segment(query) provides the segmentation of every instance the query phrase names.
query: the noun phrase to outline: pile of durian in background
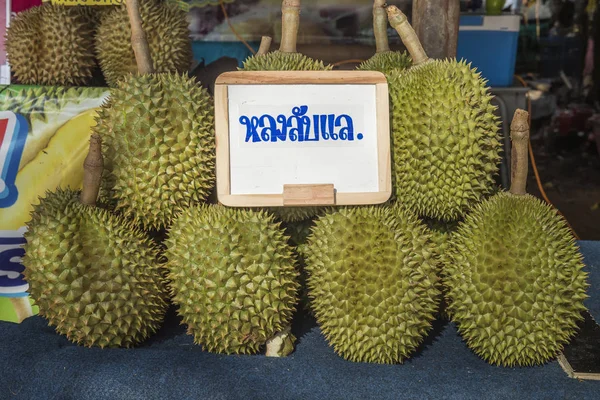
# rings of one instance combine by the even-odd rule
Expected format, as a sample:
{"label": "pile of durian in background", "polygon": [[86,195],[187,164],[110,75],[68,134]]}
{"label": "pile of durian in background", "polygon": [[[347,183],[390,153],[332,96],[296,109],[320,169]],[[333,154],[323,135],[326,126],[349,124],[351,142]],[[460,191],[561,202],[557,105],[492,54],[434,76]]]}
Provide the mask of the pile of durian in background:
{"label": "pile of durian in background", "polygon": [[[526,193],[528,123],[526,112],[517,111],[512,126],[514,168],[510,193],[494,187],[501,149],[497,120],[485,80],[467,64],[453,60],[429,60],[404,15],[394,6],[384,8],[383,1],[374,1],[374,27],[378,52],[359,69],[382,71],[388,78],[391,102],[394,196],[387,204],[365,206],[258,209],[228,208],[214,203],[215,159],[213,102],[206,90],[185,75],[161,69],[161,58],[151,46],[158,29],[141,2],[127,0],[135,40],[130,43],[139,73],[129,73],[133,67],[121,68],[109,98],[99,112],[90,145],[83,191],[59,189],[48,193],[35,208],[26,237],[25,274],[40,312],[59,333],[84,346],[125,347],[138,345],[158,330],[171,301],[196,342],[207,351],[229,354],[255,354],[266,349],[269,355],[288,355],[293,349],[292,319],[302,307],[313,313],[325,337],[340,357],[357,362],[400,363],[413,356],[437,317],[454,320],[467,345],[489,363],[508,366],[541,364],[554,358],[576,332],[588,286],[579,249],[565,222],[552,208]],[[244,70],[325,70],[331,67],[296,52],[300,0],[283,0],[281,48],[270,53],[266,46],[244,63]],[[391,52],[387,43],[388,18],[411,54]],[[122,9],[119,15],[122,39],[130,35]]]}

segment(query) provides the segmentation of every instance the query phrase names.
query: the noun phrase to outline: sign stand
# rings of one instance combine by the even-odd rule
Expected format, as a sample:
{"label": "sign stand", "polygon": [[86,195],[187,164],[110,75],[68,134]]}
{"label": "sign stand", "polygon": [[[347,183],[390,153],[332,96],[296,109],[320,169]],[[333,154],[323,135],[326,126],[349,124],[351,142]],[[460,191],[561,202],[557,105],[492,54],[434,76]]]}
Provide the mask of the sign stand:
{"label": "sign stand", "polygon": [[297,185],[284,184],[283,197],[283,206],[318,206],[335,205],[335,192],[333,184],[322,184],[318,185],[306,184],[295,184]]}
{"label": "sign stand", "polygon": [[391,171],[388,85],[384,74],[373,71],[237,71],[220,74],[215,83],[216,169],[218,201],[225,206],[240,207],[322,206],[380,204],[391,197]]}

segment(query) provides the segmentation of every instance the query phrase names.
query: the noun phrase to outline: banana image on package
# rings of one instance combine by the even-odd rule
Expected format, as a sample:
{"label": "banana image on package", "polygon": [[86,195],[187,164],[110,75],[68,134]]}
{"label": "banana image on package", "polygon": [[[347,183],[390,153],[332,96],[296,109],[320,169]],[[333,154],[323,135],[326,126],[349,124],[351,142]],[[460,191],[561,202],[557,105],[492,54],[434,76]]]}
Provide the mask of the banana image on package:
{"label": "banana image on package", "polygon": [[81,189],[83,177],[83,161],[86,155],[92,126],[95,125],[96,112],[108,97],[108,89],[100,88],[16,86],[5,87],[0,94],[0,320],[20,323],[26,318],[37,313],[37,309],[27,294],[28,285],[23,276],[24,235],[33,207],[46,192],[61,188]]}

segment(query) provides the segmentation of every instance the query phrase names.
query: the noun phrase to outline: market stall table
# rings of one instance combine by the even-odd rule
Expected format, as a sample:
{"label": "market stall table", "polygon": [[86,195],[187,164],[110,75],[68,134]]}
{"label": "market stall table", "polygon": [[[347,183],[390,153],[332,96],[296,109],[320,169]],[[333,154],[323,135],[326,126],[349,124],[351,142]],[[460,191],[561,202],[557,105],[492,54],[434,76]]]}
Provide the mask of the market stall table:
{"label": "market stall table", "polygon": [[[40,316],[31,317],[19,325],[0,321],[0,399],[162,399],[350,399],[447,398],[470,399],[492,398],[497,399],[597,399],[600,392],[600,381],[582,381],[568,377],[556,360],[544,366],[524,368],[507,368],[491,366],[472,353],[462,341],[453,323],[437,322],[427,341],[415,356],[402,365],[381,365],[349,362],[336,355],[310,317],[302,316],[297,319],[294,330],[299,339],[294,353],[285,358],[268,358],[262,355],[244,356],[221,355],[204,352],[185,331],[172,310],[162,329],[142,346],[134,349],[90,349],[76,346],[54,332]],[[581,241],[581,247],[590,276],[590,298],[585,302],[592,316],[600,321],[600,242]]]}

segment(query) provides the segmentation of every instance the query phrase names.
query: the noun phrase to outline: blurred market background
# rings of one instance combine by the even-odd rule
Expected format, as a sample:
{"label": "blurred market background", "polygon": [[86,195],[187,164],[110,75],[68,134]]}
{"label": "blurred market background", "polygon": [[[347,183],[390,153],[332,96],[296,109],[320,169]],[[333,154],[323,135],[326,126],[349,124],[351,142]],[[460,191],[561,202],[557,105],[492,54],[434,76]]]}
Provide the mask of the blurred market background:
{"label": "blurred market background", "polygon": [[[461,0],[457,57],[466,59],[483,72],[493,90],[505,133],[515,108],[525,108],[531,110],[532,126],[531,137],[534,159],[529,175],[528,191],[555,205],[565,216],[581,239],[600,241],[600,38],[598,0]],[[193,72],[201,79],[212,80],[222,71],[234,69],[257,50],[262,35],[273,36],[275,49],[280,37],[281,0],[164,0],[177,2],[187,10],[196,66]],[[332,64],[341,69],[352,69],[373,54],[372,0],[304,0],[298,51]],[[0,0],[9,13],[2,13],[1,27],[6,27],[7,16],[39,4],[40,0]],[[389,4],[397,5],[411,18],[412,0],[389,0]],[[9,75],[2,42],[0,57],[3,84],[7,84]],[[390,44],[393,50],[403,48],[397,34],[389,27]],[[498,184],[506,186],[509,179],[505,161]]]}

